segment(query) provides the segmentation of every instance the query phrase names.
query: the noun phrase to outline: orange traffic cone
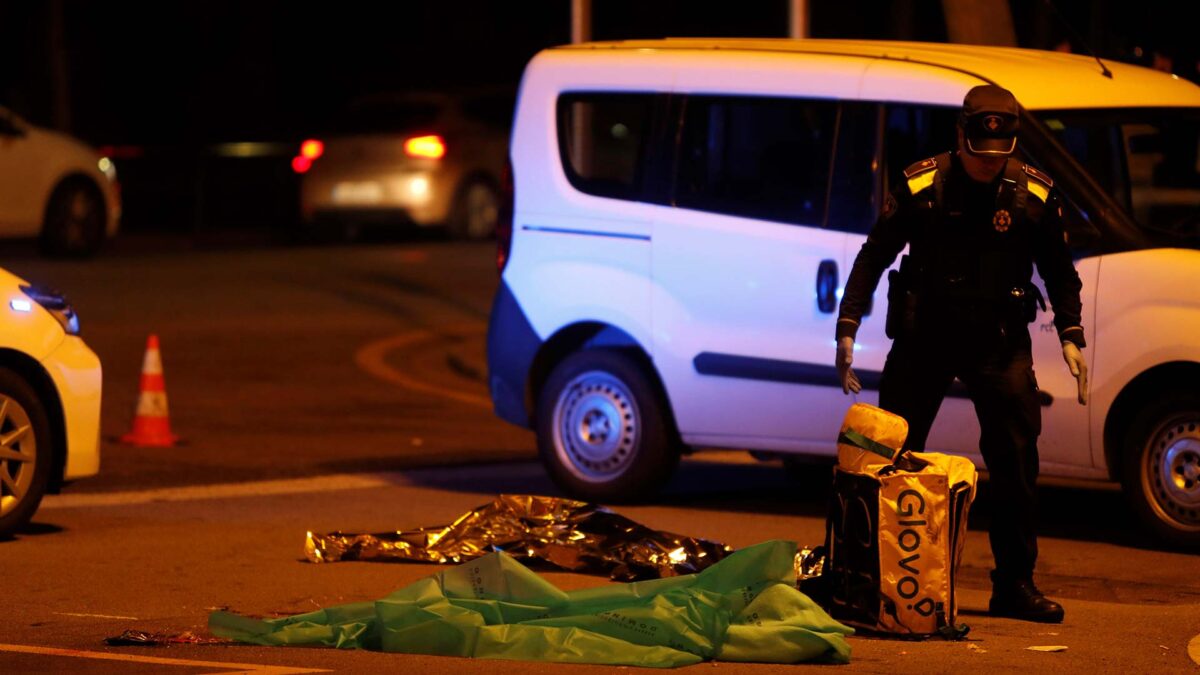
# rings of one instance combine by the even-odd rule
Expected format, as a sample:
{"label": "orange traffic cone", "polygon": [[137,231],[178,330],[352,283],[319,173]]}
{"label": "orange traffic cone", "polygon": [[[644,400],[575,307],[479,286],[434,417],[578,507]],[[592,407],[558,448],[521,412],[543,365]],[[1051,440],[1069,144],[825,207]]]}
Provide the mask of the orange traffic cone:
{"label": "orange traffic cone", "polygon": [[132,430],[121,438],[121,442],[140,447],[172,447],[179,438],[171,434],[168,417],[168,405],[158,340],[157,336],[152,334],[148,337],[140,381],[140,393]]}

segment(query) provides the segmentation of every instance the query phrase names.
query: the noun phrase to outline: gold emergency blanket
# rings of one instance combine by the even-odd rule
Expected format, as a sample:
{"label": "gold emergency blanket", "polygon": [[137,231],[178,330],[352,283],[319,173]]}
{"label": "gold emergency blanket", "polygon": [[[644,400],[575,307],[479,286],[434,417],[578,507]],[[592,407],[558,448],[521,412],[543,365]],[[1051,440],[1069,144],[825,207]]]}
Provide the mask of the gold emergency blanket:
{"label": "gold emergency blanket", "polygon": [[965,627],[955,626],[956,606],[954,577],[962,554],[969,507],[974,498],[977,474],[974,464],[965,458],[937,453],[900,452],[907,433],[907,425],[901,417],[867,404],[854,404],[848,413],[839,437],[839,466],[835,473],[834,502],[829,519],[827,572],[832,590],[831,615],[848,624],[884,633],[919,636],[940,635],[957,638],[965,634]]}
{"label": "gold emergency blanket", "polygon": [[506,494],[463,515],[450,524],[375,534],[334,532],[326,534],[308,533],[304,552],[310,562],[361,561],[460,563],[498,550],[523,561],[540,561],[567,571],[607,574],[614,580],[629,581],[697,573],[731,553],[733,548],[716,542],[647,528],[600,505],[553,497]]}

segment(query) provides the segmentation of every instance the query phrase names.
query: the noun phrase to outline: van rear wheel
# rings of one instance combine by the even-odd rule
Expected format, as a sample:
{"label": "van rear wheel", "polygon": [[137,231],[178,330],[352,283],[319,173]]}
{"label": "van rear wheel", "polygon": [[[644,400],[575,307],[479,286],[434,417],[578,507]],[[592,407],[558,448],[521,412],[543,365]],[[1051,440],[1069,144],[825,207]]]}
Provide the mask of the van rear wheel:
{"label": "van rear wheel", "polygon": [[1200,547],[1200,395],[1190,392],[1172,392],[1147,402],[1133,420],[1127,433],[1123,461],[1123,484],[1133,510],[1160,538],[1172,544],[1191,548]]}
{"label": "van rear wheel", "polygon": [[604,349],[577,352],[564,359],[552,372],[538,397],[537,436],[540,457],[556,484],[571,496],[597,502],[626,502],[649,496],[667,480],[679,461],[679,453],[674,443],[662,399],[653,382],[633,359],[620,351]]}

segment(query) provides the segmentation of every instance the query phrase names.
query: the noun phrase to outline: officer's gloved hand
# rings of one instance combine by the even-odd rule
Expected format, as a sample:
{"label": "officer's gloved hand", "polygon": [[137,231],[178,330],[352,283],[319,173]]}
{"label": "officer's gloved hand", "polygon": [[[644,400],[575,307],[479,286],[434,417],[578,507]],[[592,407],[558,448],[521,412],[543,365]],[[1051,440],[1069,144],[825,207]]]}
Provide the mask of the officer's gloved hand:
{"label": "officer's gloved hand", "polygon": [[1088,379],[1086,362],[1078,347],[1073,342],[1063,341],[1063,355],[1072,375],[1076,378],[1078,387],[1078,402],[1082,405],[1086,405],[1088,398]]}
{"label": "officer's gloved hand", "polygon": [[836,358],[835,362],[842,385],[844,394],[848,394],[852,392],[856,394],[861,391],[861,384],[857,376],[852,370],[854,339],[850,337],[843,337],[838,340]]}

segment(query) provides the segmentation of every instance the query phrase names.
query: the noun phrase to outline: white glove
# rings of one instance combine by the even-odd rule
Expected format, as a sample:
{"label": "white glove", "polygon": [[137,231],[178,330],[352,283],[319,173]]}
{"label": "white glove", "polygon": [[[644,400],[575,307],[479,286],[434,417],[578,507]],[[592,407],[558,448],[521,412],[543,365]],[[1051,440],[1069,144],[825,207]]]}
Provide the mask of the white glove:
{"label": "white glove", "polygon": [[1082,405],[1087,405],[1088,397],[1088,379],[1086,362],[1078,347],[1073,342],[1063,341],[1063,357],[1071,373],[1077,379],[1078,391],[1077,400]]}
{"label": "white glove", "polygon": [[850,337],[843,337],[838,340],[835,364],[842,384],[844,394],[859,393],[862,387],[858,378],[851,368],[853,357],[854,339]]}

